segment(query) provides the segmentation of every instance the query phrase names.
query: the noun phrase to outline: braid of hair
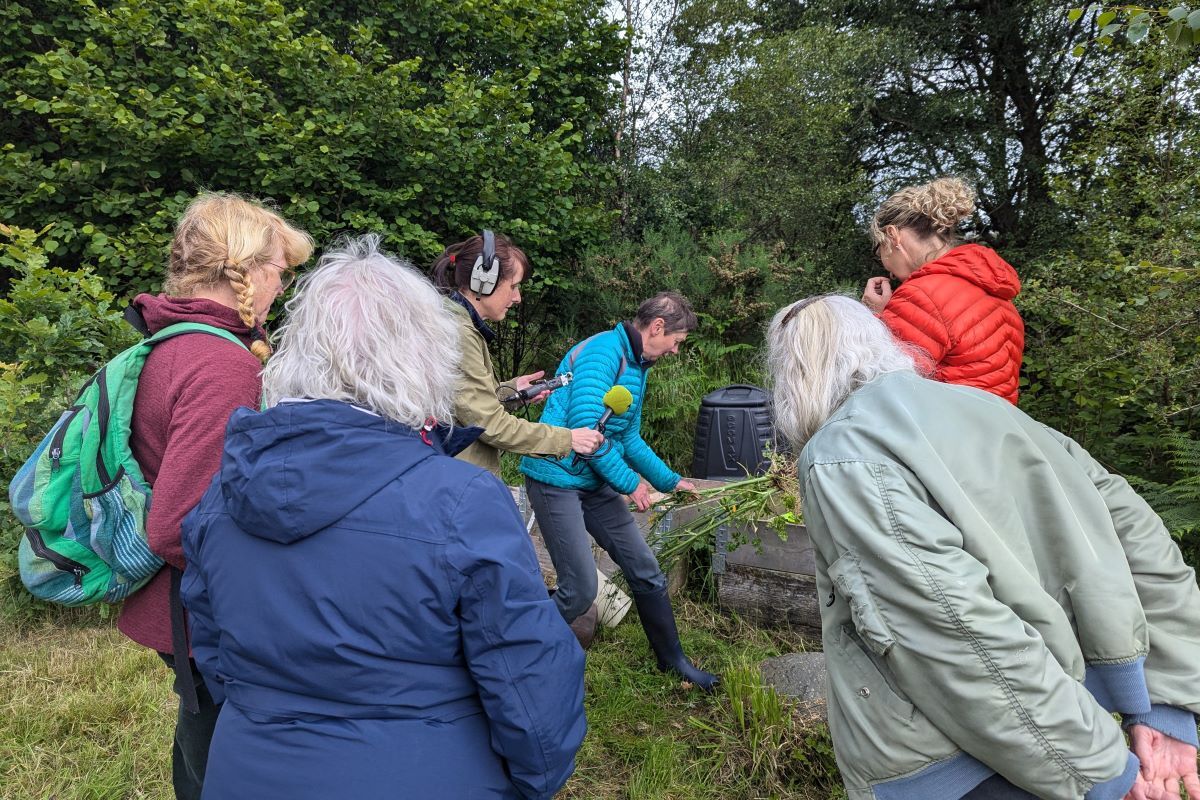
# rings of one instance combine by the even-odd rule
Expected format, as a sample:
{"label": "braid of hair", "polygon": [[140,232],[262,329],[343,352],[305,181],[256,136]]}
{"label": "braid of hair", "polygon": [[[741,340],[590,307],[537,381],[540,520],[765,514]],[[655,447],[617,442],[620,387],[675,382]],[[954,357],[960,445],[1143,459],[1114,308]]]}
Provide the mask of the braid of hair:
{"label": "braid of hair", "polygon": [[272,352],[257,323],[254,308],[254,288],[244,267],[228,261],[224,267],[224,274],[237,295],[239,317],[249,327],[251,339],[250,350],[264,365]]}

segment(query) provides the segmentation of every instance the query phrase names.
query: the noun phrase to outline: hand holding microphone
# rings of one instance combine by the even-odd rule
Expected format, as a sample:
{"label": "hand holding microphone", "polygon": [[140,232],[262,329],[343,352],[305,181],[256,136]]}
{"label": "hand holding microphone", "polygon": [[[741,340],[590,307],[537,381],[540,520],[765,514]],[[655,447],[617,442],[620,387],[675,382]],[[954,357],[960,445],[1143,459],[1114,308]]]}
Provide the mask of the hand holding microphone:
{"label": "hand holding microphone", "polygon": [[[607,424],[613,415],[623,415],[633,403],[633,397],[628,389],[620,385],[611,387],[602,398],[605,410],[593,428],[594,431],[603,434]],[[578,452],[573,463],[577,465],[582,460]]]}

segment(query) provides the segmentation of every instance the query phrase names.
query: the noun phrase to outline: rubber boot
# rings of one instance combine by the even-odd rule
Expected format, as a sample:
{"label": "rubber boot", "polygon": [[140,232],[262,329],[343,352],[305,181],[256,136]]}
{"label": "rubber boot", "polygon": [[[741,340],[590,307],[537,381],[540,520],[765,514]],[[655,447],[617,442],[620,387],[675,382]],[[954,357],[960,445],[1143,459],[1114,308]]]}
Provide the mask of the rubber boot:
{"label": "rubber boot", "polygon": [[721,678],[695,667],[683,653],[670,600],[665,588],[655,592],[637,593],[633,595],[641,623],[657,659],[659,670],[673,672],[707,692],[713,692],[719,684]]}

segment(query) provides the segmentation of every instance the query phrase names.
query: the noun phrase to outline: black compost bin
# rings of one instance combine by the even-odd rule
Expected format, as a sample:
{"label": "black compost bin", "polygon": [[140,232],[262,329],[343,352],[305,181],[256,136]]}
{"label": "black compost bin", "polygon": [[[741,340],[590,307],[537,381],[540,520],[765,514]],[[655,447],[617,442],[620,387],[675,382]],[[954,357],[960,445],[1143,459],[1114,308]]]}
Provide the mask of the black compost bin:
{"label": "black compost bin", "polygon": [[736,384],[724,387],[708,394],[702,400],[697,423],[692,472],[693,477],[708,479],[739,478],[751,474],[761,474],[766,468],[766,460],[763,454],[764,447],[774,442],[773,425],[769,414],[767,393],[763,388],[747,385]]}

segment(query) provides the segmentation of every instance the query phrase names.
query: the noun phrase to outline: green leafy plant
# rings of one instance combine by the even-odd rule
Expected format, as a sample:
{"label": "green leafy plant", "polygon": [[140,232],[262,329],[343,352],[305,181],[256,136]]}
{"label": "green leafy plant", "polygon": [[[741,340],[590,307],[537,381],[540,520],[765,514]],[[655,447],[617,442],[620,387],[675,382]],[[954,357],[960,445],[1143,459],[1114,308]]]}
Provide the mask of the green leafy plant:
{"label": "green leafy plant", "polygon": [[73,374],[93,372],[119,350],[136,340],[137,334],[123,321],[120,303],[106,287],[104,281],[89,268],[70,270],[49,266],[49,255],[57,248],[52,225],[38,232],[0,225],[0,265],[8,268],[15,277],[6,296],[0,299],[0,360],[17,364],[23,377],[39,374],[46,376],[56,388],[63,389],[67,378]]}
{"label": "green leafy plant", "polygon": [[699,490],[695,496],[678,492],[656,506],[648,540],[665,573],[693,551],[712,552],[718,535],[722,530],[731,536],[726,546],[732,549],[748,541],[759,524],[769,527],[784,541],[787,537],[787,526],[802,524],[795,461],[788,455],[770,450],[768,466],[764,474],[726,483],[717,487]]}
{"label": "green leafy plant", "polygon": [[[135,331],[124,322],[116,299],[98,276],[86,267],[72,271],[50,266],[48,253],[56,248],[52,226],[36,231],[0,225],[0,264],[15,276],[6,297],[0,298],[0,415],[6,422],[0,430],[0,472],[5,486],[72,399],[87,376],[138,337]],[[11,515],[6,491],[0,501],[0,615],[9,618],[32,617],[46,612],[47,607],[33,600],[20,586],[16,568],[16,547],[24,531]]]}
{"label": "green leafy plant", "polygon": [[65,267],[92,262],[111,288],[145,290],[157,285],[174,221],[199,188],[242,192],[273,200],[284,214],[324,243],[342,232],[381,232],[391,248],[425,264],[447,243],[488,226],[514,237],[548,274],[563,273],[580,248],[599,239],[609,220],[597,199],[612,178],[593,155],[606,130],[604,108],[621,43],[598,0],[485,0],[475,3],[359,3],[340,0],[282,3],[271,0],[118,0],[101,3],[49,0],[2,4],[0,17],[0,222],[30,227],[55,223],[53,255]]}
{"label": "green leafy plant", "polygon": [[[1167,483],[1131,476],[1130,482],[1162,518],[1169,531],[1179,540],[1193,542],[1200,536],[1200,441],[1179,431],[1163,435],[1152,444],[1164,450],[1169,467],[1178,478]],[[1196,561],[1193,554],[1192,564],[1200,563]]]}
{"label": "green leafy plant", "polygon": [[773,687],[763,685],[757,665],[741,664],[723,671],[721,685],[724,716],[716,720],[693,717],[688,720],[690,725],[710,735],[718,736],[727,763],[746,771],[758,785],[778,791],[793,786],[805,786],[825,791],[828,798],[844,796],[831,740],[827,728],[818,715],[808,713],[786,698],[779,695]]}

